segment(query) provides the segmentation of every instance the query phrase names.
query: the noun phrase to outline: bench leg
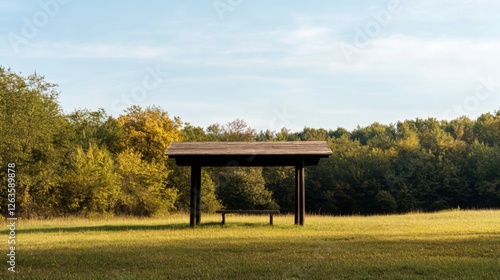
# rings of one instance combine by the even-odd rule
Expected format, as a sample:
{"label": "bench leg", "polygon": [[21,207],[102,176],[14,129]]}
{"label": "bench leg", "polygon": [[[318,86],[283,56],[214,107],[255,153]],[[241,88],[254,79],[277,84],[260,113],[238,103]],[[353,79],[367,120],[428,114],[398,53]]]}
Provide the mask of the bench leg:
{"label": "bench leg", "polygon": [[222,225],[225,225],[226,221],[225,215],[223,212],[222,217]]}
{"label": "bench leg", "polygon": [[270,214],[270,225],[273,225],[273,214]]}

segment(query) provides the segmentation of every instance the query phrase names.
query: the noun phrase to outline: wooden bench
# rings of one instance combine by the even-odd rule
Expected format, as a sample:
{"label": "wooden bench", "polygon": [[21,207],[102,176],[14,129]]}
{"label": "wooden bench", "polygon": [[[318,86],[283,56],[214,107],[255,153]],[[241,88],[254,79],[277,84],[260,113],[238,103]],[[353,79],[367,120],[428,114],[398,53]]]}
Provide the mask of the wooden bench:
{"label": "wooden bench", "polygon": [[249,214],[256,215],[269,214],[270,216],[270,225],[273,225],[273,215],[277,214],[281,214],[279,210],[219,210],[215,212],[218,214],[222,214],[222,224],[223,226],[226,222],[225,215],[228,214]]}

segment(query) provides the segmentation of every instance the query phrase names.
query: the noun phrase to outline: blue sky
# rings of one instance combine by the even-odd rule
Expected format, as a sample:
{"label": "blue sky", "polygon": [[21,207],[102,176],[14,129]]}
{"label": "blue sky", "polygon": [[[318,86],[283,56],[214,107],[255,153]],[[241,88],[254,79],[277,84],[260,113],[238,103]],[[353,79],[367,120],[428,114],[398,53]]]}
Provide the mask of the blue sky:
{"label": "blue sky", "polygon": [[0,65],[25,74],[36,72],[45,75],[46,80],[59,85],[61,104],[66,113],[78,108],[103,109],[116,117],[127,107],[135,104],[143,106],[157,105],[186,122],[204,127],[214,123],[223,124],[240,117],[257,130],[278,130],[284,126],[295,131],[308,127],[335,129],[339,127],[350,129],[376,122],[388,124],[407,119],[434,117],[441,119],[451,119],[464,114],[474,118],[482,113],[500,110],[500,2],[492,0],[462,0],[434,1],[428,0],[314,1],[209,0],[197,1],[105,1],[42,0],[38,1],[0,1]]}

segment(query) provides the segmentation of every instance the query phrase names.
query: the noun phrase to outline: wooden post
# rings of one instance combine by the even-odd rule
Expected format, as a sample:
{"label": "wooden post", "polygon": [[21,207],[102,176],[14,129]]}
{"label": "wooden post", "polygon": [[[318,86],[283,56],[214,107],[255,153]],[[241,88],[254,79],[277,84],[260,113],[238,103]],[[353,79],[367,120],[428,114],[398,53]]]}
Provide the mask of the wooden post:
{"label": "wooden post", "polygon": [[195,227],[196,223],[196,190],[197,192],[196,182],[195,167],[191,165],[191,184],[190,203],[190,225],[191,227]]}
{"label": "wooden post", "polygon": [[190,218],[190,226],[193,227],[201,223],[201,219],[201,166],[197,165],[193,165],[191,168],[191,185]]}
{"label": "wooden post", "polygon": [[270,225],[273,225],[273,215],[271,212],[270,217]]}
{"label": "wooden post", "polygon": [[299,225],[303,226],[305,223],[305,186],[304,161],[302,160],[295,168],[295,197],[296,202],[295,205],[295,225]]}
{"label": "wooden post", "polygon": [[300,191],[300,167],[301,166],[297,165],[295,167],[295,225],[299,225],[300,221],[299,217],[300,209],[300,196],[301,198]]}
{"label": "wooden post", "polygon": [[305,221],[305,206],[306,208],[305,199],[305,176],[304,169],[305,171],[304,164],[303,160],[299,171],[299,186],[300,184],[299,190],[300,188],[299,195],[300,199],[299,204],[300,211],[299,212],[299,224],[304,227]]}
{"label": "wooden post", "polygon": [[201,166],[196,166],[197,183],[196,188],[197,186],[196,197],[196,225],[199,225],[201,222]]}

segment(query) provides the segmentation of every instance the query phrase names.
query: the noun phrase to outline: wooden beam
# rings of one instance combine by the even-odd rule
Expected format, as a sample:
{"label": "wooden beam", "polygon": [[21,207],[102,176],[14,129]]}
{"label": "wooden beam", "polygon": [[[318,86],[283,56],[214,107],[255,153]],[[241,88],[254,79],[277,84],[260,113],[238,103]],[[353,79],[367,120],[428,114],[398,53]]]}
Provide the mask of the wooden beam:
{"label": "wooden beam", "polygon": [[190,226],[193,227],[196,225],[196,183],[195,172],[195,168],[193,165],[191,168],[191,183],[190,202]]}
{"label": "wooden beam", "polygon": [[213,156],[228,155],[232,156],[239,155],[271,155],[275,156],[294,155],[301,155],[305,156],[310,155],[322,157],[323,156],[327,157],[333,153],[328,146],[326,141],[312,141],[278,142],[263,142],[257,141],[255,142],[175,142],[171,144],[166,154],[171,157],[192,155],[205,156]]}
{"label": "wooden beam", "polygon": [[297,161],[305,160],[305,166],[315,166],[319,164],[321,157],[316,156],[290,155],[233,155],[214,155],[210,156],[198,155],[189,155],[183,156],[170,156],[170,158],[174,158],[178,166],[185,166],[200,165],[203,167],[246,167],[269,166],[271,167],[276,166],[294,166]]}
{"label": "wooden beam", "polygon": [[191,167],[191,188],[190,211],[190,227],[194,227],[201,222],[201,210],[200,206],[201,190],[201,168],[198,164]]}
{"label": "wooden beam", "polygon": [[[177,165],[182,166],[190,166],[195,165],[210,166],[294,166],[298,160],[305,160],[305,165],[317,165],[320,159],[328,157],[333,153],[325,141],[268,142],[258,142],[173,142],[165,153],[168,157],[176,160]],[[229,164],[235,162],[237,164]]]}
{"label": "wooden beam", "polygon": [[300,165],[296,165],[295,168],[295,225],[299,225],[300,223],[300,197],[301,199],[300,190],[301,190],[300,185],[300,175],[301,169]]}
{"label": "wooden beam", "polygon": [[299,210],[300,208],[299,215],[299,224],[304,227],[305,221],[305,205],[306,207],[305,200],[305,175],[304,171],[305,167],[304,166],[304,162],[302,162],[302,164],[300,168],[299,169],[299,198]]}
{"label": "wooden beam", "polygon": [[197,181],[196,186],[196,225],[199,225],[201,222],[201,166],[195,166],[196,176]]}

